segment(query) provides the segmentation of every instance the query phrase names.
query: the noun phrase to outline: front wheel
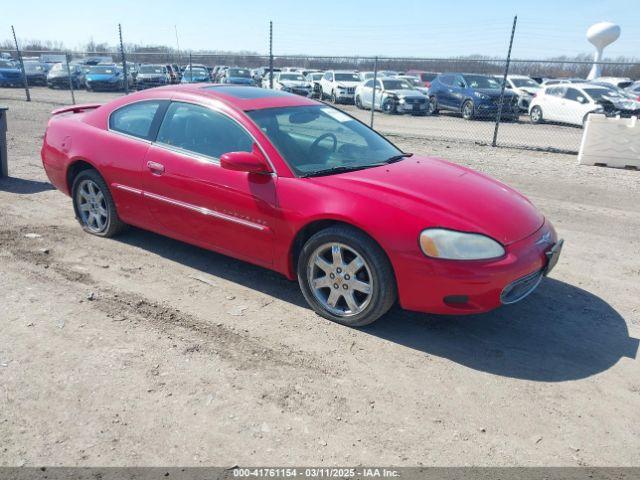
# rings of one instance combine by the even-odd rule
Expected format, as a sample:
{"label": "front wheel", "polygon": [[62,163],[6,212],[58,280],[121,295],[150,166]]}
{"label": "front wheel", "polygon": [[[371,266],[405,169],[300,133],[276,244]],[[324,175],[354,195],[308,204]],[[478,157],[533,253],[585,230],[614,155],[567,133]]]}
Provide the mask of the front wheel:
{"label": "front wheel", "polygon": [[391,265],[385,253],[377,243],[361,231],[348,226],[334,226],[321,231],[312,236],[305,244],[299,256],[297,269],[298,279],[303,295],[314,311],[323,317],[341,324],[353,327],[359,327],[372,323],[387,312],[396,300],[397,294],[396,284]]}
{"label": "front wheel", "polygon": [[534,106],[531,111],[530,114],[531,123],[538,124],[543,122],[543,116],[542,112],[541,107],[537,106]]}
{"label": "front wheel", "polygon": [[474,106],[472,101],[468,100],[466,101],[465,101],[462,107],[462,117],[466,120],[472,120],[474,116]]}
{"label": "front wheel", "polygon": [[358,109],[362,109],[364,108],[360,97],[358,94],[355,98],[355,104]]}
{"label": "front wheel", "polygon": [[96,170],[88,169],[80,172],[74,180],[72,190],[73,206],[78,220],[85,232],[95,235],[105,237],[112,237],[124,229],[126,225],[119,219],[113,199],[105,181]]}
{"label": "front wheel", "polygon": [[430,115],[434,115],[438,114],[439,111],[437,99],[435,96],[431,96],[433,97],[429,97],[427,114],[428,113]]}
{"label": "front wheel", "polygon": [[331,95],[331,102],[334,104],[338,104],[338,99],[336,94],[334,90]]}
{"label": "front wheel", "polygon": [[397,106],[396,102],[392,99],[387,98],[383,103],[382,105],[382,109],[384,113],[391,114],[396,114],[397,112]]}

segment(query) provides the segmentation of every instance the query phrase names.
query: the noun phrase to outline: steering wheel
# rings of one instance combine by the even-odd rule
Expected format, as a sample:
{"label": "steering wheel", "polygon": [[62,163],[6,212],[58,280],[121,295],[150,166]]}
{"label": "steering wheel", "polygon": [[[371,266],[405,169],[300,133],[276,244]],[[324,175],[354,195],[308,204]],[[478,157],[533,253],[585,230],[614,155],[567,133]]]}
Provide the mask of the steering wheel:
{"label": "steering wheel", "polygon": [[329,132],[321,135],[313,142],[309,148],[309,154],[314,157],[314,150],[318,148],[320,142],[326,138],[331,138],[333,141],[333,145],[329,152],[329,153],[333,153],[336,151],[338,142],[335,134]]}

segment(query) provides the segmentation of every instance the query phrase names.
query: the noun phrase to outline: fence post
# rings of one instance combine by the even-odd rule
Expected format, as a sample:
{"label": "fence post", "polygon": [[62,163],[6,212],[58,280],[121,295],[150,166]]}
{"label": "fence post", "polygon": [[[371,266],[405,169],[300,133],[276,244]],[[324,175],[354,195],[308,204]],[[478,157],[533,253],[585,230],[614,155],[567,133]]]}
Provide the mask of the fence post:
{"label": "fence post", "polygon": [[21,69],[23,84],[25,89],[26,97],[26,101],[29,102],[31,101],[30,93],[23,60],[21,52],[18,43],[15,31],[13,24],[11,27],[13,36],[18,57]]}
{"label": "fence post", "polygon": [[512,29],[508,51],[502,83],[498,112],[497,113],[492,144],[493,147],[496,147],[499,127],[500,122],[503,109],[504,96],[506,85],[507,78],[509,70],[511,54],[513,42],[517,21],[517,15],[514,17]]}
{"label": "fence post", "polygon": [[124,81],[123,79],[125,95],[129,93],[128,77],[127,72],[127,68],[125,52],[123,43],[122,34],[121,24],[118,24],[120,46],[121,57],[122,59]]}
{"label": "fence post", "polygon": [[377,55],[374,59],[374,64],[373,87],[371,111],[370,127],[373,129],[374,123],[375,106],[376,94],[377,75],[378,65],[378,58]]}
{"label": "fence post", "polygon": [[273,23],[271,20],[269,23],[269,88],[273,90]]}
{"label": "fence post", "polygon": [[193,77],[192,58],[192,54],[190,50],[189,55],[189,65],[190,79],[190,83],[193,83]]}
{"label": "fence post", "polygon": [[72,102],[75,106],[76,101],[75,100],[75,96],[73,86],[73,82],[69,61],[71,55],[68,53],[65,54],[66,62],[66,66],[69,82],[69,87],[71,95]]}

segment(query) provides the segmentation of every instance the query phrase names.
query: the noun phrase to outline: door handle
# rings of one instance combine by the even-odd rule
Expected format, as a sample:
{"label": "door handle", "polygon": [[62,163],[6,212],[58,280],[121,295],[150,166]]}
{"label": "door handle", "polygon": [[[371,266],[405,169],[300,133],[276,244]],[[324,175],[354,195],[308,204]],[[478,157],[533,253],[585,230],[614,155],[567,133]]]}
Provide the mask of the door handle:
{"label": "door handle", "polygon": [[151,172],[153,174],[157,175],[161,175],[164,173],[165,169],[164,165],[161,164],[156,162],[150,161],[147,162],[147,167]]}

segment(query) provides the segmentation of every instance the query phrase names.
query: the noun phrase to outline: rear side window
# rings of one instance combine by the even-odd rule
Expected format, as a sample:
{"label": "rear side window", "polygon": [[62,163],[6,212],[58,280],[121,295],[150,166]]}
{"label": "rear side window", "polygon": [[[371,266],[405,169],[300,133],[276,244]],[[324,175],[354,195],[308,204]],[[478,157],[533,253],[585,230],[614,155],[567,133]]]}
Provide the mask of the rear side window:
{"label": "rear side window", "polygon": [[574,101],[578,101],[579,96],[580,97],[584,98],[584,94],[583,96],[577,89],[572,88],[568,88],[564,96],[566,99]]}
{"label": "rear side window", "polygon": [[187,103],[173,102],[168,109],[157,136],[157,142],[176,148],[217,159],[224,153],[240,151],[252,152],[253,140],[247,132],[234,121],[224,115],[204,107]]}
{"label": "rear side window", "polygon": [[109,129],[115,131],[143,139],[150,140],[153,121],[162,102],[156,101],[147,101],[126,105],[111,113],[109,120]]}
{"label": "rear side window", "polygon": [[446,85],[453,85],[454,77],[453,75],[441,75],[439,78],[440,82]]}

